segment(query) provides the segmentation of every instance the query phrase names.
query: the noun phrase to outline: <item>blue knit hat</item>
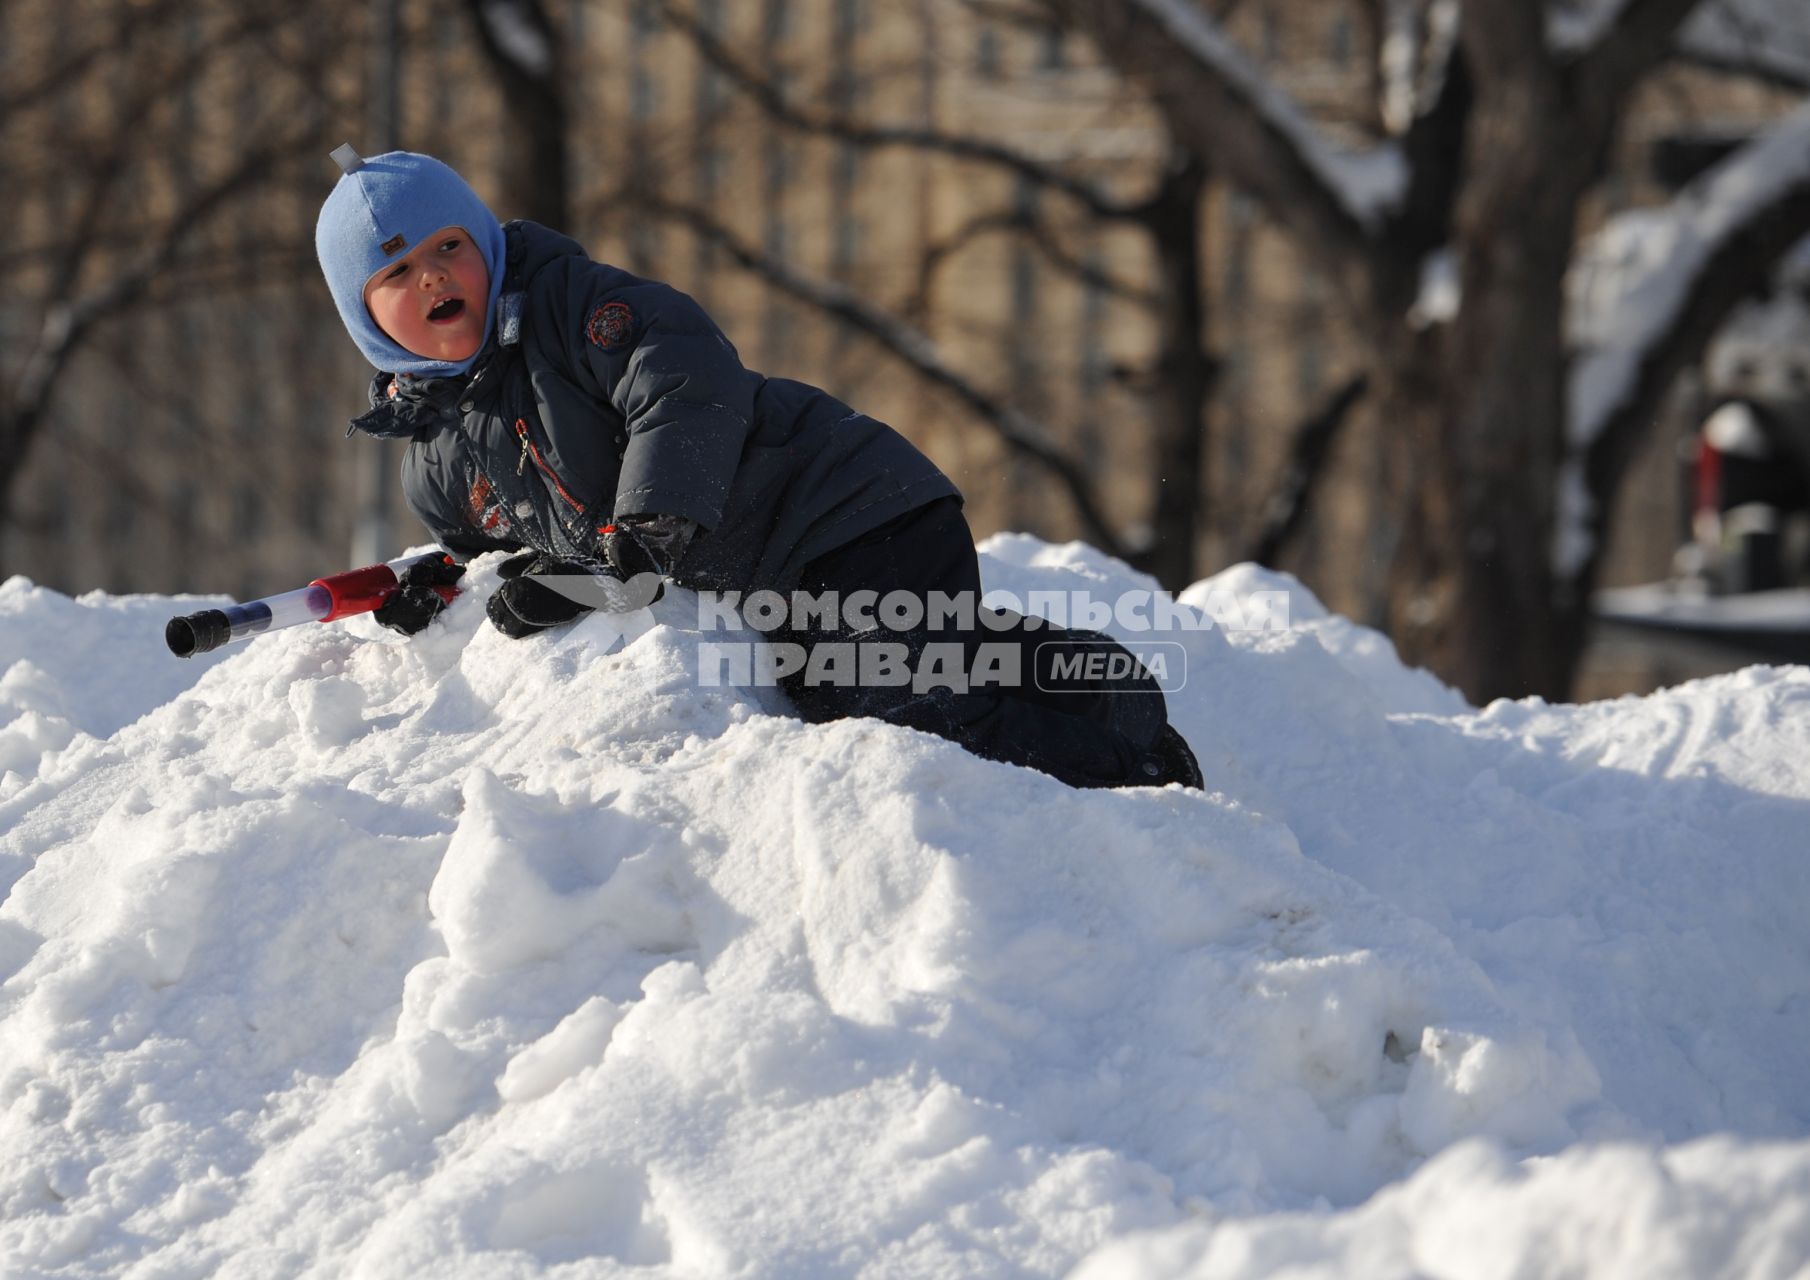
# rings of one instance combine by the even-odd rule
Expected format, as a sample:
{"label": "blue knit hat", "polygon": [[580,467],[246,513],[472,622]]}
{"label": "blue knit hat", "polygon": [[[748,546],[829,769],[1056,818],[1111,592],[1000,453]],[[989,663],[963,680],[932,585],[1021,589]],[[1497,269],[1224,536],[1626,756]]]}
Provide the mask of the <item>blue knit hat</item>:
{"label": "blue knit hat", "polygon": [[477,355],[457,363],[429,360],[405,349],[383,332],[364,303],[364,286],[379,269],[412,251],[435,231],[451,226],[463,227],[481,252],[490,276],[483,341],[488,342],[503,281],[506,237],[494,214],[459,174],[436,158],[398,150],[365,160],[347,144],[332,153],[345,172],[323,205],[316,226],[316,252],[343,324],[362,353],[378,370],[421,376],[448,376],[467,372]]}

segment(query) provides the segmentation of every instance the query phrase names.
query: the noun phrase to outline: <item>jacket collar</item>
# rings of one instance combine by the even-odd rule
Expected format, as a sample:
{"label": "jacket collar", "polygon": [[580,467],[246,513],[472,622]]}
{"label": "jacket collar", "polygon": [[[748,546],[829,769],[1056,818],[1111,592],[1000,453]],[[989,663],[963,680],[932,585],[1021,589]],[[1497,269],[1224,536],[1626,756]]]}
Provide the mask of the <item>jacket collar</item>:
{"label": "jacket collar", "polygon": [[[393,439],[411,437],[426,429],[439,427],[459,419],[458,398],[470,379],[466,376],[424,378],[381,372],[373,379],[369,393],[372,409],[352,420],[347,431],[348,436],[357,431],[379,438]],[[489,357],[481,356],[474,368],[482,367]]]}

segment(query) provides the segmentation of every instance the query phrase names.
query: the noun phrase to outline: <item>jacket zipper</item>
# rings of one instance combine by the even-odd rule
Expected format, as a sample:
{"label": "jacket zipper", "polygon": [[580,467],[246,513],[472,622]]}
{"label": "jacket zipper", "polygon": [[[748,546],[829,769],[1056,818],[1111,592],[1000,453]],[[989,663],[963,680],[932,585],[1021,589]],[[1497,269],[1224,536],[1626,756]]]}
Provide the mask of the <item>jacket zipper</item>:
{"label": "jacket zipper", "polygon": [[580,516],[586,511],[584,505],[570,494],[558,477],[546,462],[538,449],[532,441],[524,418],[518,418],[514,425],[522,446],[516,470],[518,477],[524,473],[526,463],[531,456],[537,467],[553,486],[561,498]]}

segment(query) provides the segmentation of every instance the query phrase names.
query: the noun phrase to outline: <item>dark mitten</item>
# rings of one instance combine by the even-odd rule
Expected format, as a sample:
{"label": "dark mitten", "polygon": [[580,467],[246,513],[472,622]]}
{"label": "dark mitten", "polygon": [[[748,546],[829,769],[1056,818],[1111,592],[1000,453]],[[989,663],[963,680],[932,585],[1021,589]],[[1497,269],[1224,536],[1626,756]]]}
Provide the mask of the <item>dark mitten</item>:
{"label": "dark mitten", "polygon": [[382,626],[409,636],[417,634],[445,609],[447,596],[434,589],[453,587],[465,573],[465,567],[444,554],[432,554],[413,561],[398,577],[399,587],[372,615]]}
{"label": "dark mitten", "polygon": [[521,576],[543,556],[538,552],[530,550],[517,553],[504,561],[498,567],[498,576],[505,580],[511,580]]}
{"label": "dark mitten", "polygon": [[658,514],[624,516],[607,528],[603,540],[604,551],[609,564],[626,583],[644,572],[667,578],[676,572],[698,527],[695,521],[683,516]]}
{"label": "dark mitten", "polygon": [[487,614],[497,629],[514,638],[522,638],[572,621],[593,607],[543,582],[541,578],[590,579],[590,570],[534,553],[524,553],[504,562],[498,572],[505,580],[487,602]]}

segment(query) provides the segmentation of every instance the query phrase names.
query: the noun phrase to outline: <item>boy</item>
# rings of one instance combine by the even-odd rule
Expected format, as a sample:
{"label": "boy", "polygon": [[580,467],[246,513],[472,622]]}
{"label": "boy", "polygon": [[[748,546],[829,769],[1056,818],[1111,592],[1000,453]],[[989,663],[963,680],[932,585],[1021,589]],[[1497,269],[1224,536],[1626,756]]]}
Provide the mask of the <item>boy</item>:
{"label": "boy", "polygon": [[[899,434],[812,386],[746,371],[727,339],[687,295],[588,259],[577,242],[531,222],[502,225],[458,174],[431,157],[398,151],[364,161],[348,146],[333,153],[344,172],[318,216],[316,249],[342,322],[378,373],[358,431],[410,441],[402,468],[406,500],[441,545],[457,555],[514,551],[487,609],[497,628],[516,638],[572,621],[588,606],[547,584],[596,572],[627,582],[651,573],[699,590],[959,593],[979,599],[978,565],[955,485]],[[1047,693],[1026,669],[1020,686],[914,690],[910,684],[815,682],[794,671],[783,683],[809,720],[868,714],[944,735],[985,757],[1038,768],[1078,787],[1201,783],[1199,772],[1148,677],[1114,689],[1082,687]],[[921,625],[898,631],[820,615],[789,619],[782,637],[809,652],[828,642],[905,644],[914,662],[937,642],[957,642],[968,656],[1005,635],[1046,668],[1052,648],[1111,645],[1102,637],[1018,621],[1012,630]],[[463,566],[429,560],[412,569],[379,621],[409,635],[427,626],[442,604],[430,587],[457,578]]]}

